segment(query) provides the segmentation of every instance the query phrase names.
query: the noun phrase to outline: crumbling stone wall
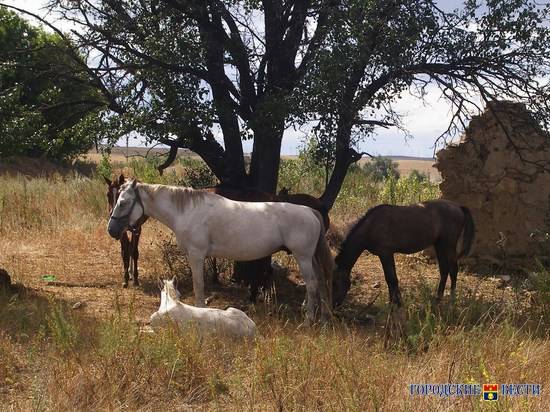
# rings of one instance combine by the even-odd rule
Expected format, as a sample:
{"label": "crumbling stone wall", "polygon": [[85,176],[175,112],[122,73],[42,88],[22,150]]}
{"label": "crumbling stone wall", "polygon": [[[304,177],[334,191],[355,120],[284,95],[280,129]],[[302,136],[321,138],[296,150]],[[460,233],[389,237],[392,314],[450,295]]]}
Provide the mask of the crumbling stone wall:
{"label": "crumbling stone wall", "polygon": [[481,259],[494,260],[504,257],[522,257],[548,254],[548,242],[544,242],[544,233],[550,232],[550,150],[550,136],[543,132],[522,104],[508,102],[495,102],[480,116],[473,118],[459,143],[438,151],[436,167],[441,172],[442,180],[440,187],[443,198],[450,199],[470,208],[476,225],[476,237],[471,256]]}

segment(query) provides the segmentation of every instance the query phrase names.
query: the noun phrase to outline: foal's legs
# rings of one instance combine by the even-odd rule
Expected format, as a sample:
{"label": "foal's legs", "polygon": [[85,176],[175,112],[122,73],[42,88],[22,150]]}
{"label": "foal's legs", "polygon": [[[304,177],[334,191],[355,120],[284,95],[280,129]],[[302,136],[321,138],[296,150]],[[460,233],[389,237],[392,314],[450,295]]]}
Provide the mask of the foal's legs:
{"label": "foal's legs", "polygon": [[124,275],[123,288],[127,288],[129,279],[129,275],[128,271],[130,259],[130,242],[126,232],[122,234],[120,240],[122,261],[123,259]]}
{"label": "foal's legs", "polygon": [[133,282],[134,286],[139,286],[138,271],[138,264],[139,252],[138,247],[140,236],[141,230],[140,228],[132,232],[131,246],[132,255],[131,257],[133,261]]}
{"label": "foal's legs", "polygon": [[390,298],[390,303],[396,304],[397,306],[401,306],[401,297],[398,285],[398,280],[396,274],[395,263],[393,254],[388,254],[390,255],[378,256],[381,262],[383,267],[385,279],[388,286]]}
{"label": "foal's legs", "polygon": [[193,287],[195,298],[195,305],[198,307],[205,307],[204,282],[204,261],[205,257],[203,254],[189,251],[189,262],[191,267],[192,273],[193,283]]}

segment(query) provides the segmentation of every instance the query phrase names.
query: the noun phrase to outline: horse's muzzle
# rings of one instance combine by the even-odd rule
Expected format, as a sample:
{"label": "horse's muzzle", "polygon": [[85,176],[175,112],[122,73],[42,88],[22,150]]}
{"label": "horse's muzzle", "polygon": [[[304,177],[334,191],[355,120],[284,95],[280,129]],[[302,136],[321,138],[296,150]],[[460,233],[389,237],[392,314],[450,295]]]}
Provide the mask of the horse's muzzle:
{"label": "horse's muzzle", "polygon": [[110,219],[108,225],[108,232],[110,236],[117,240],[119,240],[125,228],[125,224],[123,222],[116,220]]}

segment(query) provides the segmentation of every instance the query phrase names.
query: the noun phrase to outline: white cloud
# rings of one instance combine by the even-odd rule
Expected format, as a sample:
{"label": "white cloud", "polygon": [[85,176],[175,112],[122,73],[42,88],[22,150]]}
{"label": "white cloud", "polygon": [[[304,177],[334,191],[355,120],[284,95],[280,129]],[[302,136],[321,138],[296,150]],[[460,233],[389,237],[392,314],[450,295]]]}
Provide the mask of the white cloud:
{"label": "white cloud", "polygon": [[[74,23],[65,20],[61,20],[57,14],[49,12],[45,7],[48,2],[44,0],[0,0],[1,3],[19,8],[37,15],[53,25],[57,28],[63,31],[68,31],[75,28]],[[40,22],[29,15],[24,13],[18,13],[24,18],[38,25]],[[50,30],[48,27],[46,30]]]}

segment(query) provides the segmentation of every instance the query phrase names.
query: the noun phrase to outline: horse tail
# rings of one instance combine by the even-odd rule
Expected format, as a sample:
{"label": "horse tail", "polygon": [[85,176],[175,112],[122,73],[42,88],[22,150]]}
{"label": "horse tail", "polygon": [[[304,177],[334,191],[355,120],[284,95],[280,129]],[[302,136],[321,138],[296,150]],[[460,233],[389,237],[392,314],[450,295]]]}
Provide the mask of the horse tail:
{"label": "horse tail", "polygon": [[471,248],[475,235],[475,227],[472,215],[470,211],[467,207],[461,206],[461,209],[464,215],[463,241],[462,250],[457,258],[460,258],[466,256],[470,253]]}
{"label": "horse tail", "polygon": [[321,228],[315,251],[314,260],[317,264],[317,269],[322,277],[321,279],[325,282],[325,289],[327,294],[325,298],[322,295],[322,299],[329,299],[326,303],[328,311],[330,312],[332,308],[332,279],[334,267],[335,266],[333,256],[325,236],[324,217],[319,211],[312,209],[321,224]]}

